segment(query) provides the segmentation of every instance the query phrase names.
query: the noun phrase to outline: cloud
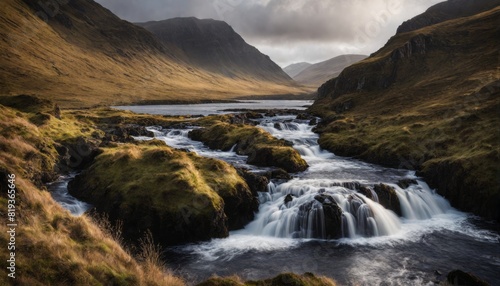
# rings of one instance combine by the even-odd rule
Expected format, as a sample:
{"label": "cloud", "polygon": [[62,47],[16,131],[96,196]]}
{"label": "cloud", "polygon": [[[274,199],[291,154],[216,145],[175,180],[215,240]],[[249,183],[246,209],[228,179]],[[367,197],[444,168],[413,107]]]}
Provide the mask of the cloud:
{"label": "cloud", "polygon": [[140,22],[178,17],[194,16],[200,18],[211,18],[227,21],[249,43],[255,46],[282,66],[301,61],[316,62],[346,53],[355,53],[370,54],[382,46],[395,32],[397,27],[404,21],[420,13],[441,0],[120,0],[96,0],[122,18],[134,22]]}

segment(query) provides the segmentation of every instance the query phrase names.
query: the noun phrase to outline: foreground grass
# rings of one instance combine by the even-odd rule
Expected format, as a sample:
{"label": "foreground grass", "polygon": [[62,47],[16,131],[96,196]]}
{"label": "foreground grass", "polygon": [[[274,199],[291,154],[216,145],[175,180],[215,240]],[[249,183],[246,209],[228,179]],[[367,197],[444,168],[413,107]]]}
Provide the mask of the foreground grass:
{"label": "foreground grass", "polygon": [[[74,217],[56,203],[42,185],[45,181],[49,181],[57,176],[55,168],[59,156],[56,150],[57,140],[71,140],[73,137],[95,132],[91,126],[83,126],[81,122],[77,122],[70,119],[61,120],[46,112],[43,122],[34,121],[46,110],[40,106],[36,107],[37,111],[24,109],[24,112],[0,106],[0,173],[1,189],[0,208],[6,211],[8,201],[6,196],[7,174],[15,174],[17,223],[16,236],[16,284],[25,285],[184,285],[183,281],[171,275],[160,265],[151,262],[147,253],[142,263],[132,256],[109,230],[102,228],[89,216]],[[7,245],[9,239],[6,224],[1,224],[0,244]],[[8,285],[12,282],[7,275],[7,270],[4,266],[1,271],[0,284]],[[7,248],[1,247],[1,257],[8,257]],[[49,134],[57,134],[54,139]]]}

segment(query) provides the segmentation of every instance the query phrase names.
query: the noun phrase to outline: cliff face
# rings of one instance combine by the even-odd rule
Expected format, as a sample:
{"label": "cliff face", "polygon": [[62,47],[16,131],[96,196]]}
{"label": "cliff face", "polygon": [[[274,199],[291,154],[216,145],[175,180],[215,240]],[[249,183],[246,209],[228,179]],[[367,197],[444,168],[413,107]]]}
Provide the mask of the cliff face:
{"label": "cliff face", "polygon": [[[500,36],[498,21],[500,17],[500,7],[466,17],[457,16],[456,10],[463,11],[455,5],[463,1],[448,1],[413,19],[430,19],[436,10],[455,18],[425,27],[420,20],[411,20],[382,48],[366,59],[347,68],[335,79],[329,80],[318,89],[319,98],[310,110],[323,116],[324,120],[317,129],[321,133],[320,144],[339,155],[354,156],[370,161],[390,166],[417,170],[441,194],[448,198],[455,207],[491,218],[499,219],[500,188],[498,182],[500,167],[497,162],[500,158],[500,134],[497,127],[500,123],[500,76],[498,72]],[[478,3],[477,11],[484,8],[483,2]]]}
{"label": "cliff face", "polygon": [[226,22],[209,19],[199,19],[192,17],[188,18],[179,18],[136,24],[145,28],[151,32],[164,43],[168,45],[177,47],[184,52],[188,61],[197,67],[204,69],[230,77],[250,77],[258,79],[265,79],[291,83],[291,78],[277,65],[267,56],[261,53],[254,47],[246,43],[243,38],[234,31]]}
{"label": "cliff face", "polygon": [[[6,0],[1,2],[0,21],[0,93],[8,95],[25,94],[35,94],[55,101],[62,106],[86,106],[100,104],[118,104],[136,102],[144,100],[183,100],[224,99],[245,95],[294,94],[301,93],[302,89],[288,85],[287,76],[269,60],[266,72],[269,78],[247,76],[233,77],[201,68],[193,64],[179,47],[163,43],[147,30],[120,19],[109,11],[93,1],[76,0],[68,1],[51,1],[49,6],[45,1],[27,0]],[[277,73],[276,78],[272,76],[273,72]]]}

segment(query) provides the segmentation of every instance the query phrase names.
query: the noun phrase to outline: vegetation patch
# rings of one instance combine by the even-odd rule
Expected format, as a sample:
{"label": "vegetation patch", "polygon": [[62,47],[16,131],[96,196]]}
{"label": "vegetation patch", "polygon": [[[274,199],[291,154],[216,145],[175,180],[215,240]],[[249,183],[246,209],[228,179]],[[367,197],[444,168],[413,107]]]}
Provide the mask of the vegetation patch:
{"label": "vegetation patch", "polygon": [[117,147],[104,149],[103,153],[97,157],[95,163],[87,170],[70,183],[70,190],[73,195],[94,205],[97,211],[108,214],[112,221],[125,220],[123,236],[131,241],[137,241],[147,230],[151,231],[155,240],[168,245],[228,236],[228,230],[241,227],[252,219],[258,205],[248,186],[233,167],[222,161],[200,157],[193,153],[187,153],[170,148],[159,141],[155,140],[138,144],[127,144]]}
{"label": "vegetation patch", "polygon": [[281,168],[289,172],[297,172],[306,170],[308,166],[297,151],[290,146],[292,144],[282,139],[277,139],[267,132],[259,128],[253,126],[241,124],[232,124],[225,122],[219,121],[208,127],[194,130],[189,133],[191,139],[203,142],[209,147],[213,149],[218,149],[226,151],[230,150],[235,145],[235,150],[238,154],[248,156],[247,163],[259,166],[273,166]]}

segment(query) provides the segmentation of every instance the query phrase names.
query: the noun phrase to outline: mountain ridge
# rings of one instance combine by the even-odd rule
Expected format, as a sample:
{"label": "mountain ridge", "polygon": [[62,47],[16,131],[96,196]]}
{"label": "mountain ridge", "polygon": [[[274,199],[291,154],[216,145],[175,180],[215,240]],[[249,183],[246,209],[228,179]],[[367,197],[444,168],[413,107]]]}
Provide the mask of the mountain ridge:
{"label": "mountain ridge", "polygon": [[79,107],[83,106],[128,104],[148,100],[177,100],[181,99],[190,101],[232,99],[242,96],[277,94],[300,94],[308,91],[296,85],[270,80],[247,77],[232,78],[190,66],[186,61],[185,56],[178,48],[161,43],[147,30],[120,19],[109,11],[93,1],[74,0],[55,6],[50,11],[33,0],[4,0],[0,13],[0,37],[5,40],[0,42],[0,48],[4,51],[0,58],[0,93],[7,95],[26,94],[35,94],[54,101],[63,107]]}
{"label": "mountain ridge", "polygon": [[155,35],[164,44],[176,46],[185,53],[186,57],[193,65],[206,70],[224,75],[232,78],[249,76],[258,79],[263,79],[292,84],[291,78],[282,71],[280,67],[271,60],[268,56],[261,53],[254,47],[250,45],[238,34],[234,30],[227,22],[210,19],[200,19],[193,17],[179,17],[160,21],[153,21],[135,24],[143,27]]}
{"label": "mountain ridge", "polygon": [[310,86],[319,87],[321,84],[330,79],[338,76],[342,71],[342,70],[350,65],[355,63],[366,58],[366,55],[350,54],[347,54],[338,56],[332,58],[318,63],[313,64],[309,66],[293,77],[294,80],[301,84]]}
{"label": "mountain ridge", "polygon": [[291,64],[283,68],[283,72],[284,70],[289,76],[293,78],[301,72],[308,67],[312,65],[311,63],[307,62],[301,62],[297,63]]}

